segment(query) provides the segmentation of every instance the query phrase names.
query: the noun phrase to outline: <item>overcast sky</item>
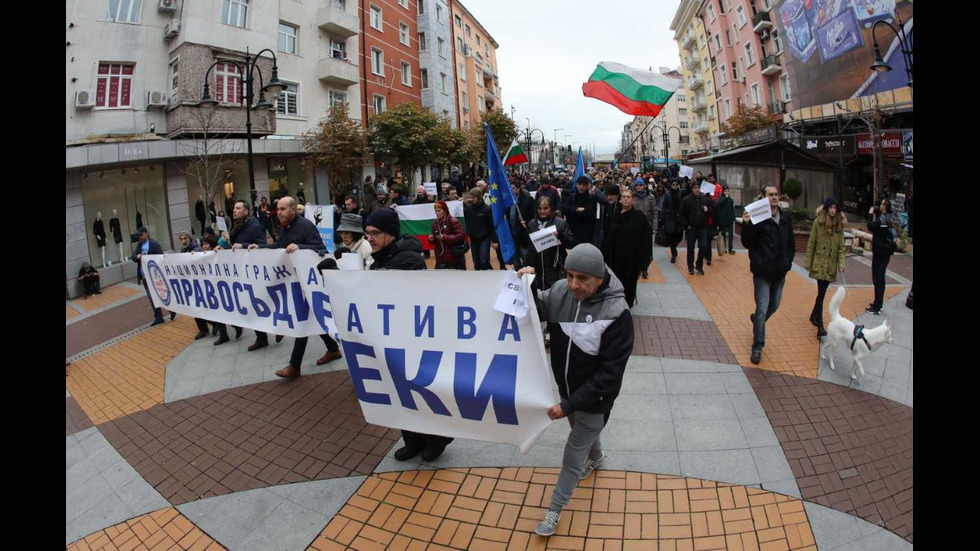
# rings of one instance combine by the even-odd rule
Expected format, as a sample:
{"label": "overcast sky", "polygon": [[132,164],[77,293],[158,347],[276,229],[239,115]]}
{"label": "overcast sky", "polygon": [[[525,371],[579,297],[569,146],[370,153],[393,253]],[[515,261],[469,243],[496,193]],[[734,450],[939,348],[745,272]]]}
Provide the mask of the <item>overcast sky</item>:
{"label": "overcast sky", "polygon": [[554,128],[563,128],[556,137],[561,143],[569,133],[568,142],[576,142],[580,145],[595,144],[597,153],[613,153],[618,145],[622,128],[632,117],[601,101],[583,96],[582,87],[600,61],[613,61],[637,68],[679,67],[680,61],[677,44],[669,27],[680,0],[607,0],[598,2],[579,0],[462,0],[466,7],[498,43],[497,58],[503,108],[509,115],[513,105],[518,128],[525,128],[530,117],[532,126],[543,131],[548,141],[554,139]]}

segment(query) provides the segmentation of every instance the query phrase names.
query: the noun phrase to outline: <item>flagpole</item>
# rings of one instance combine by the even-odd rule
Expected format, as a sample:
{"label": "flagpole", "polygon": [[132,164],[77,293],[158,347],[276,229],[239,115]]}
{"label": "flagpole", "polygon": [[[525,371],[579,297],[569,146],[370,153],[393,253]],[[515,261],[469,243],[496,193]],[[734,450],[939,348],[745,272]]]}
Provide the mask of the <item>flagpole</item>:
{"label": "flagpole", "polygon": [[650,120],[644,128],[638,133],[636,138],[626,147],[620,156],[615,162],[612,166],[617,166],[628,150],[630,150],[639,138],[639,137],[643,135],[647,129],[654,121],[656,117],[651,117]]}

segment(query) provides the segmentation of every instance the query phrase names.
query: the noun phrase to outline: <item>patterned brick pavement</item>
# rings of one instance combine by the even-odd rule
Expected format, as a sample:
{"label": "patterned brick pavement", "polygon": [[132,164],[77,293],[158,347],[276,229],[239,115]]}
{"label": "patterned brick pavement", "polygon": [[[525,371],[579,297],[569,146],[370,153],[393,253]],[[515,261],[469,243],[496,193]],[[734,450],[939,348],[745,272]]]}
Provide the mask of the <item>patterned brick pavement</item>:
{"label": "patterned brick pavement", "polygon": [[209,551],[225,550],[222,546],[188,520],[174,508],[167,508],[134,518],[90,535],[67,546],[67,551],[153,551],[162,550]]}
{"label": "patterned brick pavement", "polygon": [[127,285],[114,285],[101,289],[101,294],[83,298],[79,298],[72,301],[74,305],[88,311],[92,311],[144,292],[140,289],[136,289]]}
{"label": "patterned brick pavement", "polygon": [[[818,374],[819,342],[816,337],[816,330],[808,320],[818,291],[813,281],[790,270],[787,276],[779,309],[766,325],[766,345],[758,368],[814,379]],[[752,325],[749,316],[755,309],[752,278],[747,254],[726,255],[706,268],[706,276],[683,274],[711,316],[741,366],[751,366]],[[873,288],[850,286],[840,313],[852,319],[862,313],[873,297]],[[904,286],[888,286],[885,295],[886,301],[904,290]],[[829,295],[837,289],[832,286],[825,301],[825,321],[829,319]]]}
{"label": "patterned brick pavement", "polygon": [[648,268],[648,278],[645,279],[641,277],[638,281],[640,283],[644,283],[663,284],[667,282],[656,261],[652,261]]}
{"label": "patterned brick pavement", "polygon": [[538,468],[487,468],[387,473],[370,477],[310,546],[317,551],[340,549],[468,549],[683,550],[744,549],[784,550],[795,549],[816,550],[815,541],[801,500],[757,489],[686,478],[617,471],[598,471],[580,482],[564,512],[555,535],[546,539],[532,533],[547,509],[559,470]]}
{"label": "patterned brick pavement", "polygon": [[81,315],[80,313],[66,303],[66,321],[73,319]]}
{"label": "patterned brick pavement", "polygon": [[645,316],[633,316],[634,330],[634,354],[733,364],[738,362],[714,322],[675,318]]}
{"label": "patterned brick pavement", "polygon": [[165,366],[191,342],[195,325],[192,318],[184,316],[148,330],[73,363],[68,369],[69,375],[66,380],[66,388],[96,426],[122,416],[151,408],[164,400]]}
{"label": "patterned brick pavement", "polygon": [[913,409],[883,398],[830,383],[779,374],[757,369],[744,370],[770,420],[795,476],[804,499],[854,515],[884,527],[909,541],[913,542]]}
{"label": "patterned brick pavement", "polygon": [[170,502],[177,505],[205,497],[294,482],[370,474],[399,437],[398,431],[366,424],[364,420],[348,373],[344,371],[308,376],[292,382],[276,381],[228,390],[157,406],[113,421],[99,427],[106,438],[135,469]]}
{"label": "patterned brick pavement", "polygon": [[[147,325],[153,321],[152,311],[147,300],[137,299],[96,314],[66,326],[66,359],[140,327]],[[165,320],[170,320],[165,314]]]}
{"label": "patterned brick pavement", "polygon": [[74,399],[70,396],[66,398],[66,437],[90,428],[94,426],[92,422]]}

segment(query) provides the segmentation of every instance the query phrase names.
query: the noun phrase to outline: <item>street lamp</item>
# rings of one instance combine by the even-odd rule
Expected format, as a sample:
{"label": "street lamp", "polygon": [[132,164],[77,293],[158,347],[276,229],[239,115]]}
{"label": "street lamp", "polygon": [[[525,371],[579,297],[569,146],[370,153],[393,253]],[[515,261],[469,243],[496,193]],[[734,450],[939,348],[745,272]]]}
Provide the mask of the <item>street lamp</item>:
{"label": "street lamp", "polygon": [[[248,149],[247,154],[250,184],[251,190],[255,191],[254,169],[250,110],[265,110],[270,111],[275,108],[275,104],[266,101],[266,95],[277,97],[286,87],[285,83],[279,80],[276,54],[271,49],[265,49],[256,54],[254,60],[246,48],[244,67],[236,61],[218,59],[208,69],[205,76],[202,98],[196,106],[206,108],[214,108],[219,102],[210,96],[209,77],[212,69],[222,63],[228,63],[234,65],[243,77],[242,84],[245,89],[243,107],[246,113],[246,137]],[[261,69],[257,64],[260,56],[267,52],[272,56],[273,64],[270,81],[264,85]],[[259,99],[253,107],[252,103],[255,95],[254,80],[257,71],[260,87]]]}
{"label": "street lamp", "polygon": [[900,16],[898,18],[898,28],[883,20],[876,21],[872,27],[872,34],[874,46],[875,60],[871,68],[875,72],[880,73],[889,72],[892,68],[884,62],[875,33],[879,25],[884,25],[891,29],[900,42],[901,50],[905,64],[905,68],[907,75],[908,85],[911,89],[913,85],[913,66],[911,37],[906,34],[903,23]]}
{"label": "street lamp", "polygon": [[670,136],[670,130],[677,130],[678,134],[678,142],[679,144],[682,137],[680,128],[676,126],[672,126],[668,128],[658,125],[654,125],[654,127],[660,130],[664,143],[663,152],[664,150],[665,171],[669,172],[669,148],[670,144],[669,140]]}

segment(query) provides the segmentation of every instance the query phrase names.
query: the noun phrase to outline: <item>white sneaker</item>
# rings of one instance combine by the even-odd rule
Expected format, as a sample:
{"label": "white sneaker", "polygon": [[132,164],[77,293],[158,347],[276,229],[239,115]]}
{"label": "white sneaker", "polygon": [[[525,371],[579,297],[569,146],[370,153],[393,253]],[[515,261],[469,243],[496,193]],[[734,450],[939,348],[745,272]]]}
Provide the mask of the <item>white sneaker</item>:
{"label": "white sneaker", "polygon": [[561,515],[560,513],[554,512],[549,510],[546,514],[544,518],[536,529],[535,533],[542,536],[550,536],[554,534],[560,521]]}
{"label": "white sneaker", "polygon": [[603,455],[599,458],[597,460],[587,459],[585,463],[585,469],[579,479],[584,479],[588,477],[597,467],[603,463],[607,456],[604,452]]}

